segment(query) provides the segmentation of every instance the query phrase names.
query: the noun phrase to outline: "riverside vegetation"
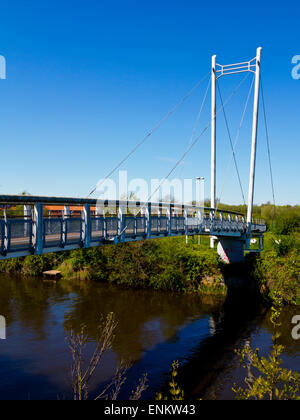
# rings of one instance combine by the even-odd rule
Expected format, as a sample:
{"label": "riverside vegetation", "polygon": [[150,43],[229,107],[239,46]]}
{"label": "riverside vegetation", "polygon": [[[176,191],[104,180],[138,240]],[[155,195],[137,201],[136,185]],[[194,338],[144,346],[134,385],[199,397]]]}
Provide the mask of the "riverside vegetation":
{"label": "riverside vegetation", "polygon": [[[151,288],[178,292],[226,294],[226,287],[224,281],[224,276],[229,268],[219,260],[215,250],[209,249],[209,241],[207,237],[201,239],[200,247],[190,239],[189,244],[185,244],[185,238],[168,238],[86,249],[7,260],[0,263],[0,272],[11,273],[17,273],[30,276],[40,276],[43,271],[55,268],[61,271],[65,278],[89,279],[137,288]],[[286,303],[295,303],[299,298],[300,259],[299,255],[300,245],[300,206],[275,207],[269,204],[255,207],[255,217],[264,218],[268,226],[268,232],[265,236],[265,251],[259,254],[247,255],[245,262],[236,266],[234,270],[245,276],[255,278],[258,283],[263,296],[272,299],[274,292],[280,291]],[[223,209],[245,212],[243,206],[228,206],[222,205]]]}
{"label": "riverside vegetation", "polygon": [[[115,333],[118,323],[114,314],[110,312],[106,318],[101,320],[99,326],[99,335],[96,341],[96,345],[92,356],[87,360],[86,349],[89,342],[89,337],[86,331],[86,326],[82,324],[78,333],[73,330],[70,331],[66,338],[72,357],[71,376],[72,380],[73,398],[76,401],[89,400],[89,385],[106,352],[111,349],[115,337]],[[122,387],[126,381],[126,374],[130,366],[125,362],[122,361],[118,366],[110,382],[100,390],[94,400],[106,399],[104,400],[117,400]],[[128,400],[139,400],[144,392],[147,388],[147,374],[140,378],[136,387],[131,393]]]}

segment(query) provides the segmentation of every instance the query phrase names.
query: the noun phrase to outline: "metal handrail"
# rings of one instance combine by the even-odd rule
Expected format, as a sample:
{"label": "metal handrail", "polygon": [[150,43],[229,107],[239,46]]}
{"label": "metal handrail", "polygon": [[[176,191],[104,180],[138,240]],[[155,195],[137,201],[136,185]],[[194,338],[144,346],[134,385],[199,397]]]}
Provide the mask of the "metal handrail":
{"label": "metal handrail", "polygon": [[0,195],[0,204],[30,205],[31,204],[41,203],[51,205],[75,205],[82,206],[86,204],[98,207],[108,207],[113,205],[117,207],[126,207],[130,208],[137,207],[146,207],[150,204],[152,207],[177,209],[199,211],[216,211],[228,214],[232,214],[242,216],[246,216],[243,214],[238,212],[225,210],[218,210],[208,207],[203,207],[192,204],[171,203],[163,202],[148,202],[125,200],[117,200],[113,201],[83,198],[61,197],[35,196],[11,195]]}

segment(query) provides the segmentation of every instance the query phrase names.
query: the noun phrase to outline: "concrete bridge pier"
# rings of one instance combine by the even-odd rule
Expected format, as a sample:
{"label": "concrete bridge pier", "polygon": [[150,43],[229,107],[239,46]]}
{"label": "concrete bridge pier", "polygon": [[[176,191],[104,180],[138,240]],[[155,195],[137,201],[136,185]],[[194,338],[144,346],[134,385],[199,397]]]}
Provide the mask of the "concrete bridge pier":
{"label": "concrete bridge pier", "polygon": [[225,238],[220,238],[218,243],[217,250],[218,254],[223,261],[228,264],[235,263],[239,263],[244,261],[244,253],[245,241],[237,238],[231,238],[223,237]]}

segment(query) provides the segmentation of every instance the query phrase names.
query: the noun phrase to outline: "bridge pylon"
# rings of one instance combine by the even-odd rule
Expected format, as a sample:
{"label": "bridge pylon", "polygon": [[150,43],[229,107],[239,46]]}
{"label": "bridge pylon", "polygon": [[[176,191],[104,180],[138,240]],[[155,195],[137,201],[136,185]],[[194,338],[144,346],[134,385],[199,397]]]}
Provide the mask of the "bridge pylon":
{"label": "bridge pylon", "polygon": [[[244,250],[250,249],[251,234],[253,210],[254,193],[256,160],[257,146],[258,117],[259,109],[260,85],[261,69],[261,56],[262,48],[258,47],[256,57],[249,61],[226,65],[217,64],[217,57],[215,54],[212,58],[211,95],[212,93],[211,104],[211,208],[216,208],[216,166],[217,160],[216,145],[217,135],[216,120],[217,116],[216,99],[216,87],[218,79],[224,76],[248,72],[255,74],[255,84],[252,133],[251,156],[250,163],[249,186],[248,200],[247,221],[248,229],[244,241],[237,241],[234,239],[221,238],[218,247],[218,252],[222,259],[227,262],[238,262],[244,259]],[[215,237],[211,236],[210,245],[214,249]]]}

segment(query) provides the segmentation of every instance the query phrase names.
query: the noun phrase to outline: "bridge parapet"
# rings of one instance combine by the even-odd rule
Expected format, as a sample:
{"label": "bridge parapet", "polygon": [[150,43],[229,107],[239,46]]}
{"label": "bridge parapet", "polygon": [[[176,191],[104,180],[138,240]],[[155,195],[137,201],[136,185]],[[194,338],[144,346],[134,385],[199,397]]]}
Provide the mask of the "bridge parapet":
{"label": "bridge parapet", "polygon": [[262,220],[258,220],[260,221],[253,221],[251,225],[251,232],[254,233],[261,234],[266,233],[267,229],[266,223]]}
{"label": "bridge parapet", "polygon": [[[244,215],[232,212],[194,206],[165,203],[145,203],[125,201],[117,201],[113,203],[104,201],[83,199],[22,196],[0,196],[0,259],[68,250],[82,247],[87,248],[104,244],[134,241],[154,238],[191,235],[203,235],[233,238],[246,241],[248,229]],[[252,232],[258,234],[265,232],[266,228],[265,224],[256,222],[251,225]]]}

